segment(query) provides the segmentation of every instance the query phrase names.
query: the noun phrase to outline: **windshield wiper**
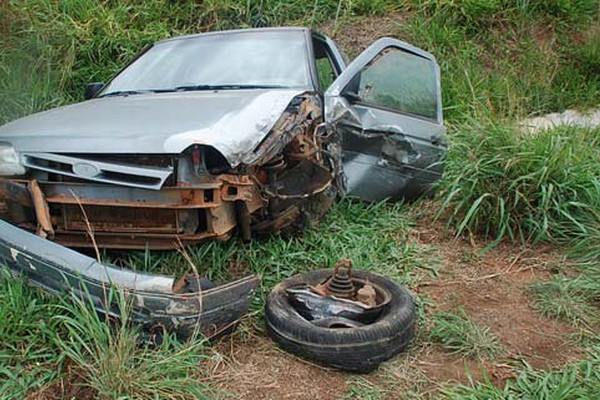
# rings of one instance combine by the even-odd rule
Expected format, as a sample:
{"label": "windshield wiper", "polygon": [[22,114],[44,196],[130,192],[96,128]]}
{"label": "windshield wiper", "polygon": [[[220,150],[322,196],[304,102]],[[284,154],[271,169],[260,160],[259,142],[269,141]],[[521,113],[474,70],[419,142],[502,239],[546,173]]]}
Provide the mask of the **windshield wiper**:
{"label": "windshield wiper", "polygon": [[282,88],[286,88],[286,86],[279,85],[251,84],[226,84],[212,85],[202,84],[200,85],[193,85],[181,86],[177,87],[172,91],[191,91],[214,90],[225,90],[248,89],[261,89]]}
{"label": "windshield wiper", "polygon": [[248,89],[261,89],[282,88],[286,88],[286,86],[278,85],[265,85],[243,84],[226,84],[212,85],[203,84],[199,85],[192,85],[180,86],[173,89],[155,89],[133,90],[116,91],[103,94],[97,97],[125,96],[152,93],[164,93],[175,92],[192,91],[215,90],[225,90]]}
{"label": "windshield wiper", "polygon": [[116,91],[103,94],[97,97],[103,97],[122,96],[126,96],[133,95],[151,93],[155,91],[149,90],[124,90],[122,91]]}

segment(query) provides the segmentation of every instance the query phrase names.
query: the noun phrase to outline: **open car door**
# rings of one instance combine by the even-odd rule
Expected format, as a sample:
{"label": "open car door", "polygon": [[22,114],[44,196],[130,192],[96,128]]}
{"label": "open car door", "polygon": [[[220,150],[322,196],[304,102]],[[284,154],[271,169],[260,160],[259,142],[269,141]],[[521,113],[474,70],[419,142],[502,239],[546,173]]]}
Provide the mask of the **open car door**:
{"label": "open car door", "polygon": [[368,201],[375,201],[388,198],[397,200],[415,198],[430,188],[432,183],[439,179],[443,171],[442,159],[447,149],[442,113],[439,66],[432,55],[401,41],[389,38],[382,38],[375,42],[354,60],[337,78],[325,93],[325,119],[330,128],[334,129],[342,136],[343,164],[347,194]]}

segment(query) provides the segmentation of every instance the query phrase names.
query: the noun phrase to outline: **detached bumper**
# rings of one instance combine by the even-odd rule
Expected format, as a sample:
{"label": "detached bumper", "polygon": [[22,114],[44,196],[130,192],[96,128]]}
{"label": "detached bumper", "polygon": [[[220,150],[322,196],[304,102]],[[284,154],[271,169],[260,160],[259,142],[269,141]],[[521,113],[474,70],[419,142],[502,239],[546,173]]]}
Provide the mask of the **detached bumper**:
{"label": "detached bumper", "polygon": [[185,337],[193,333],[195,329],[208,336],[214,336],[230,327],[246,313],[250,302],[260,279],[254,275],[197,293],[173,293],[174,278],[166,276],[136,272],[101,263],[91,258],[16,227],[0,219],[0,267],[7,267],[14,273],[24,276],[31,283],[53,293],[70,295],[81,298],[90,297],[98,311],[113,315],[118,315],[118,308],[107,304],[106,293],[111,286],[123,290],[132,302],[135,321],[147,328],[162,326]]}

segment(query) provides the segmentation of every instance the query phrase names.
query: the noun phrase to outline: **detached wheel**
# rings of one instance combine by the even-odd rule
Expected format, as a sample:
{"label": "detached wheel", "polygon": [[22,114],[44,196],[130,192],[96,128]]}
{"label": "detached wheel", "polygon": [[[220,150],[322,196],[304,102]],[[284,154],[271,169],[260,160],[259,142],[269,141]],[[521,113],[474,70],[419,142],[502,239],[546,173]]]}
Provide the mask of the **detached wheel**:
{"label": "detached wheel", "polygon": [[[269,336],[284,350],[323,365],[356,372],[368,372],[376,369],[380,363],[389,359],[407,348],[414,334],[416,314],[413,298],[406,289],[387,278],[366,271],[352,270],[352,279],[358,286],[367,282],[375,288],[378,298],[386,298],[385,303],[374,317],[371,310],[357,318],[353,310],[334,315],[323,315],[322,311],[328,312],[339,307],[331,307],[327,304],[314,314],[307,313],[307,309],[292,294],[304,290],[299,288],[318,285],[328,279],[333,272],[329,269],[321,269],[297,275],[278,284],[272,291],[268,297],[265,309],[266,324]],[[314,295],[307,294],[309,299]],[[322,301],[316,297],[317,302]]]}

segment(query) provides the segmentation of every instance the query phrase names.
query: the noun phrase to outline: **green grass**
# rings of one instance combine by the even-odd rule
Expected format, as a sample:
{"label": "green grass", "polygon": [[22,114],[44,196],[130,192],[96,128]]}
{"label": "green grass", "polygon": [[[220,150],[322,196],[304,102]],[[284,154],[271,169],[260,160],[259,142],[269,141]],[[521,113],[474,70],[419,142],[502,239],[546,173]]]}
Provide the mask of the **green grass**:
{"label": "green grass", "polygon": [[581,282],[576,278],[571,278],[563,276],[559,276],[550,281],[537,283],[532,286],[534,298],[534,306],[544,317],[559,319],[569,322],[572,326],[588,328],[599,321],[597,304],[594,304],[593,299],[594,294],[580,288]]}
{"label": "green grass", "polygon": [[522,135],[515,122],[529,116],[573,107],[580,108],[597,107],[600,91],[598,45],[599,31],[598,1],[516,2],[492,1],[422,1],[406,25],[397,27],[399,34],[436,55],[441,66],[444,110],[451,142],[451,149],[446,161],[445,177],[439,188],[440,214],[458,234],[475,232],[498,242],[505,239],[515,242],[547,241],[572,245],[585,241],[588,249],[597,244],[598,210],[598,130],[561,128],[533,135]]}
{"label": "green grass", "polygon": [[65,301],[59,307],[58,313],[54,318],[60,331],[64,331],[65,335],[55,335],[54,341],[61,352],[71,363],[82,381],[81,385],[90,388],[98,398],[113,399],[211,399],[211,391],[202,378],[202,364],[207,357],[204,348],[204,341],[195,338],[183,343],[168,334],[164,334],[162,342],[157,347],[140,343],[139,331],[130,324],[129,317],[131,310],[121,292],[109,291],[107,303],[118,305],[120,320],[99,315],[95,310],[91,301]]}
{"label": "green grass", "polygon": [[[247,244],[237,239],[226,242],[211,242],[185,249],[199,273],[217,282],[225,282],[240,274],[256,273],[262,277],[262,286],[265,292],[281,280],[300,272],[318,268],[331,268],[342,258],[351,258],[354,268],[370,270],[390,276],[400,282],[413,284],[424,275],[435,273],[440,264],[433,249],[416,243],[408,237],[411,224],[409,217],[409,206],[401,204],[378,203],[369,205],[356,201],[344,200],[336,203],[330,213],[317,227],[308,229],[303,234],[290,237],[276,236],[255,240]],[[125,254],[110,253],[108,258],[117,259],[121,258],[129,268],[177,275],[182,274],[190,268],[183,255],[178,252],[129,252]],[[261,308],[262,300],[254,306]]]}
{"label": "green grass", "polygon": [[591,350],[586,360],[571,365],[557,371],[537,371],[527,365],[516,379],[507,380],[503,387],[498,387],[491,382],[489,378],[482,382],[473,382],[469,385],[460,385],[445,389],[443,392],[446,398],[460,400],[466,399],[475,400],[535,399],[550,400],[585,399],[597,398],[600,387],[600,348],[596,347]]}
{"label": "green grass", "polygon": [[420,7],[413,7],[413,13],[406,24],[398,26],[398,35],[406,40],[431,52],[436,56],[441,66],[444,112],[447,121],[453,123],[476,117],[484,110],[500,121],[508,117],[515,118],[561,110],[571,107],[597,107],[600,88],[599,75],[593,72],[600,64],[600,59],[596,57],[598,44],[598,3],[594,0],[575,2],[544,2],[466,1],[422,1]]}
{"label": "green grass", "polygon": [[381,389],[368,380],[364,378],[360,377],[355,377],[347,380],[348,388],[346,392],[339,400],[376,400],[383,399],[384,395]]}
{"label": "green grass", "polygon": [[534,300],[534,308],[546,318],[562,320],[577,328],[579,338],[585,341],[598,330],[600,322],[599,312],[600,298],[600,270],[596,261],[588,263],[576,263],[566,271],[559,270],[557,275],[550,280],[534,283],[531,288]]}
{"label": "green grass", "polygon": [[600,129],[562,127],[533,134],[524,134],[513,127],[490,121],[483,122],[472,120],[461,127],[453,139],[453,143],[447,163],[447,173],[440,186],[440,214],[455,228],[458,235],[467,232],[480,233],[497,241],[507,238],[514,242],[548,241],[555,243],[569,243],[590,235],[599,224],[600,208],[600,160],[598,154],[600,147]]}
{"label": "green grass", "polygon": [[481,326],[474,322],[462,308],[456,313],[449,312],[437,313],[432,318],[433,325],[429,333],[429,338],[432,342],[440,344],[443,348],[453,354],[457,354],[465,357],[479,359],[488,358],[492,359],[499,355],[503,352],[503,348],[498,339],[489,328]]}
{"label": "green grass", "polygon": [[63,358],[51,339],[56,334],[51,320],[56,303],[55,299],[43,296],[27,287],[21,279],[15,279],[4,270],[0,269],[0,324],[0,398],[24,398],[27,393],[39,389],[57,377],[56,367],[61,364]]}
{"label": "green grass", "polygon": [[[89,389],[86,393],[94,393],[95,398],[110,399],[209,399],[215,393],[207,385],[202,366],[207,357],[206,343],[200,338],[185,342],[180,342],[170,335],[164,335],[162,345],[153,347],[141,343],[138,330],[129,321],[129,311],[124,298],[115,291],[109,291],[124,318],[118,320],[100,316],[87,301],[47,297],[26,286],[23,280],[9,276],[5,269],[0,269],[0,294],[0,399],[21,399],[34,392],[43,390],[57,381],[71,385],[75,375],[79,378],[76,384]],[[68,369],[74,375],[64,376]]]}

